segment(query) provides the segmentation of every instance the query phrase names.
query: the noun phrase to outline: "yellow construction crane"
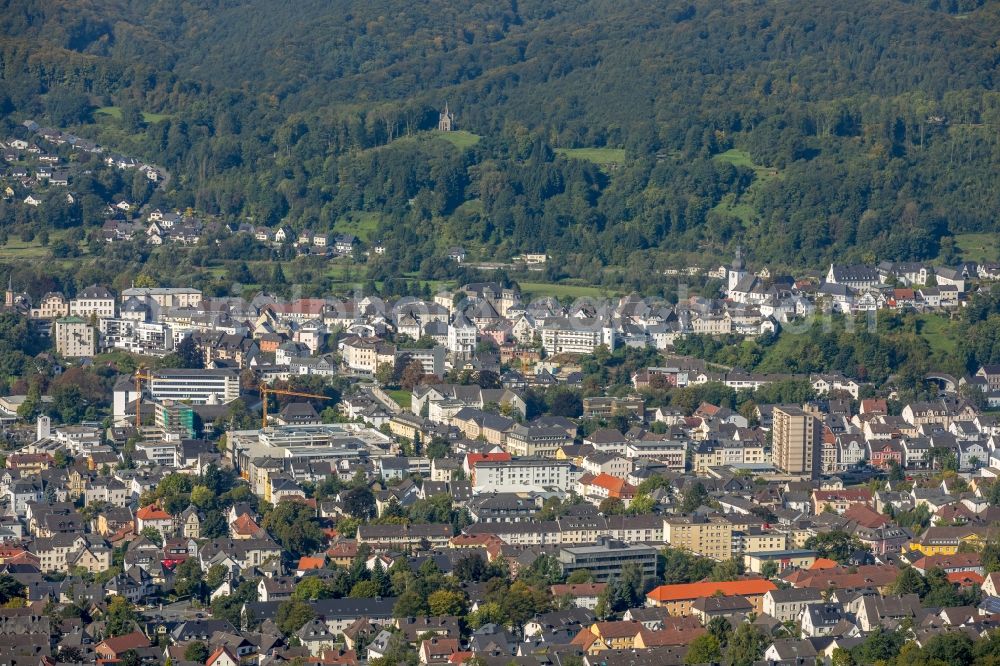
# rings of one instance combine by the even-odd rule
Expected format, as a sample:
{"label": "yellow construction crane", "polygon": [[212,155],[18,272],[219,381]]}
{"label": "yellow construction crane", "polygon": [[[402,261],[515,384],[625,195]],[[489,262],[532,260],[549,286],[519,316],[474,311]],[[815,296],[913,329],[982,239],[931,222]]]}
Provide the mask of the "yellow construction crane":
{"label": "yellow construction crane", "polygon": [[330,400],[329,396],[293,391],[289,390],[272,388],[262,383],[259,387],[262,400],[262,428],[267,428],[268,408],[268,395],[270,394],[310,398],[321,400]]}
{"label": "yellow construction crane", "polygon": [[145,369],[140,367],[135,371],[134,379],[136,388],[135,413],[135,424],[137,431],[141,430],[141,411],[142,383],[143,380],[150,381],[154,378]]}

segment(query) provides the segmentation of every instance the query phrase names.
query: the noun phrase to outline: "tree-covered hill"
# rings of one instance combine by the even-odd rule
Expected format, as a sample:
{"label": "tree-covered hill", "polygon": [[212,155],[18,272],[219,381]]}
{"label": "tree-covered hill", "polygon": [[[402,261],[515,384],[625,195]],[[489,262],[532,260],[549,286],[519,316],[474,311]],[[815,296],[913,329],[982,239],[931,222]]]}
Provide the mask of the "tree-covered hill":
{"label": "tree-covered hill", "polygon": [[[85,133],[153,158],[178,174],[166,203],[268,222],[333,229],[352,212],[378,213],[381,224],[375,233],[389,248],[382,270],[432,270],[449,244],[464,244],[476,259],[543,250],[559,257],[560,271],[596,279],[607,264],[645,275],[694,251],[726,255],[736,241],[751,247],[756,258],[791,265],[817,264],[835,258],[935,258],[943,237],[966,231],[992,231],[1000,207],[998,57],[1000,3],[876,0],[806,3],[795,0],[689,0],[651,3],[645,0],[430,0],[426,2],[309,0],[282,5],[266,0],[1,0],[2,105],[11,121],[52,115],[66,90],[88,96],[92,105],[134,106],[167,118],[138,128],[80,119]],[[411,137],[432,127],[445,100],[456,113],[459,126],[484,138],[464,151],[435,137]],[[625,160],[610,166],[564,158],[557,148],[625,148]]]}

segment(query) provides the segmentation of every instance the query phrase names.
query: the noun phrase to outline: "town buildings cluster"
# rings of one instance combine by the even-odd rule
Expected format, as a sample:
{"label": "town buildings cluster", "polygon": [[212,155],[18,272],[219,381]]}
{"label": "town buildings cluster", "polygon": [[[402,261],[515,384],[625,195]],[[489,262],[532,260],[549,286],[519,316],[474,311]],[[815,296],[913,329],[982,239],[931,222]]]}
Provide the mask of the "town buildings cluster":
{"label": "town buildings cluster", "polygon": [[[107,423],[55,423],[43,414],[24,435],[23,394],[0,397],[0,420],[23,437],[0,471],[0,574],[13,578],[26,607],[0,608],[0,656],[14,664],[29,658],[53,663],[68,650],[86,663],[123,661],[126,652],[149,662],[187,663],[192,644],[204,644],[207,664],[281,663],[356,664],[408,651],[422,664],[557,664],[681,664],[694,641],[724,620],[733,628],[751,626],[766,638],[765,662],[796,665],[855,648],[877,629],[902,632],[919,645],[947,631],[987,637],[1000,620],[1000,573],[984,552],[996,541],[1000,423],[966,399],[968,386],[983,391],[985,406],[1000,405],[1000,368],[986,365],[966,378],[937,374],[938,397],[891,409],[886,395],[856,378],[832,374],[760,375],[666,352],[686,334],[772,333],[843,295],[847,311],[901,306],[900,291],[912,290],[907,307],[958,308],[974,280],[991,279],[986,265],[924,271],[917,266],[833,267],[819,287],[748,273],[740,256],[726,271],[725,298],[656,305],[630,296],[613,303],[524,302],[517,290],[490,282],[469,284],[428,301],[306,298],[209,298],[187,287],[131,287],[118,294],[96,284],[72,296],[49,292],[35,305],[9,283],[4,305],[50,335],[59,359],[86,366],[101,352],[122,351],[146,357],[189,356],[194,368],[147,367],[117,377]],[[583,384],[578,356],[623,346],[662,349],[658,362],[632,375],[633,394],[583,396],[579,418],[530,412],[528,391]],[[288,610],[308,589],[352,570],[373,582],[390,571],[419,577],[432,569],[454,582],[464,611],[411,616],[399,595],[340,593],[310,599],[311,615],[289,630]],[[492,607],[490,586],[462,578],[472,560],[517,576],[549,562],[554,571],[543,610],[528,618],[463,625],[459,616]],[[716,384],[747,392],[791,379],[809,386],[813,397],[799,404],[756,404],[748,414],[704,402],[691,411],[646,405],[644,390]],[[263,421],[239,419],[237,404],[254,414],[274,383],[304,377],[350,385],[334,404],[319,396],[288,399]],[[314,549],[292,554],[270,515],[287,506],[300,507],[320,536]],[[664,576],[663,560],[678,554],[732,570],[682,581]],[[240,595],[235,614],[215,618],[190,597],[192,571],[207,585],[202,601],[215,607]],[[137,620],[125,632],[109,632],[106,623],[117,596],[135,605]],[[437,501],[447,505],[447,518],[412,520],[408,513]],[[88,621],[59,619],[40,610],[71,605],[86,609]],[[913,574],[937,591],[903,589],[899,579]],[[622,580],[639,577],[633,597],[620,606]],[[409,371],[410,387],[390,390],[384,385]],[[371,506],[358,511],[358,489],[370,492]]]}

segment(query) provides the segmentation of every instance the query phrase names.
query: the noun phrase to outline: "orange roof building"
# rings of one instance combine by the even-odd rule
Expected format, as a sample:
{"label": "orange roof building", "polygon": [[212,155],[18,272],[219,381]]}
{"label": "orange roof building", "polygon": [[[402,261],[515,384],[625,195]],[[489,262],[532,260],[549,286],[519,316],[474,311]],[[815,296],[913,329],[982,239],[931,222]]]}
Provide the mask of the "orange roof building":
{"label": "orange roof building", "polygon": [[150,647],[151,643],[142,632],[138,630],[125,635],[105,639],[95,647],[95,652],[100,658],[116,660],[126,651]]}
{"label": "orange roof building", "polygon": [[810,570],[814,570],[833,569],[839,566],[836,561],[826,558],[821,557],[816,559],[812,565],[810,566]]}
{"label": "orange roof building", "polygon": [[581,598],[598,597],[608,587],[607,583],[585,583],[583,584],[554,584],[550,588],[553,597],[557,598],[567,596],[574,598]]}
{"label": "orange roof building", "polygon": [[506,452],[497,452],[495,453],[471,453],[467,454],[466,465],[470,470],[477,464],[481,462],[511,462],[512,458],[511,454]]}
{"label": "orange roof building", "polygon": [[251,518],[249,514],[243,513],[230,526],[232,538],[236,540],[245,540],[254,538],[260,536],[262,531],[259,525]]}
{"label": "orange roof building", "polygon": [[493,534],[474,534],[470,535],[464,534],[460,534],[453,537],[449,542],[449,548],[487,548],[492,545],[504,544],[501,538]]}
{"label": "orange roof building", "polygon": [[877,529],[887,526],[890,522],[889,517],[879,512],[864,504],[853,504],[843,514],[845,518],[852,520],[864,527],[871,529]]}
{"label": "orange roof building", "polygon": [[209,657],[206,662],[206,666],[232,666],[237,665],[240,663],[238,659],[228,647],[224,646],[219,646]]}
{"label": "orange roof building", "polygon": [[985,580],[984,576],[974,572],[968,571],[954,572],[947,574],[947,578],[950,583],[963,587],[981,586]]}
{"label": "orange roof building", "polygon": [[756,613],[762,613],[763,597],[767,592],[777,589],[776,585],[769,580],[761,578],[722,582],[703,582],[683,584],[663,585],[654,589],[647,594],[648,605],[665,607],[671,615],[690,615],[693,601],[717,595],[745,597],[753,606]]}
{"label": "orange roof building", "polygon": [[169,514],[154,504],[139,509],[136,513],[136,528],[138,533],[142,533],[143,530],[148,527],[155,529],[165,536],[173,529],[173,517]]}
{"label": "orange roof building", "polygon": [[830,588],[841,589],[874,588],[881,590],[886,589],[894,582],[899,571],[894,565],[865,565],[850,568],[839,566],[816,570],[796,570],[783,579],[795,588],[807,588],[824,590]]}
{"label": "orange roof building", "polygon": [[136,515],[139,520],[146,521],[160,521],[164,520],[168,521],[172,521],[172,517],[171,515],[154,504],[141,508],[137,511]]}
{"label": "orange roof building", "polygon": [[624,499],[630,499],[634,496],[635,488],[622,479],[603,472],[596,476],[590,481],[589,485],[596,495],[604,497]]}
{"label": "orange roof building", "polygon": [[326,562],[325,557],[314,557],[302,556],[299,561],[296,568],[296,572],[301,572],[320,569],[324,568]]}

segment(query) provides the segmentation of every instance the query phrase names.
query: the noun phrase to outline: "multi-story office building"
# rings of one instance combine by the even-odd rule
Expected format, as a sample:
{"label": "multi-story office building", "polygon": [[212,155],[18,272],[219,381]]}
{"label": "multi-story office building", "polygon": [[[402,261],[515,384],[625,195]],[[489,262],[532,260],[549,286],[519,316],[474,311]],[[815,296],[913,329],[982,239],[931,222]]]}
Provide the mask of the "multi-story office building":
{"label": "multi-story office building", "polygon": [[558,557],[564,573],[568,575],[577,570],[584,569],[591,573],[595,582],[607,582],[619,578],[625,564],[635,564],[641,569],[644,578],[655,578],[658,549],[654,546],[643,544],[631,544],[607,537],[599,537],[596,544],[561,548]]}

